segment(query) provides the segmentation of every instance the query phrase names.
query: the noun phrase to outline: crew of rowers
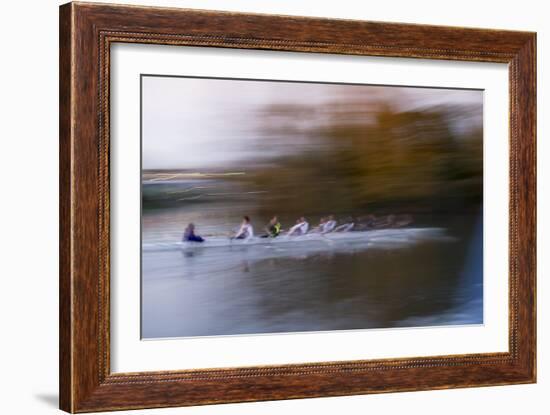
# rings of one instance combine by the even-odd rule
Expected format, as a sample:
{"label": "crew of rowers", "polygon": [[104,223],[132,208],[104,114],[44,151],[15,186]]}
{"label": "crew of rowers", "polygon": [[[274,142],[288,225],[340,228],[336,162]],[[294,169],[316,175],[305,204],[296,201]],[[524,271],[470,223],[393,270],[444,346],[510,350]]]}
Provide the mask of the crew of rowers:
{"label": "crew of rowers", "polygon": [[[265,233],[259,236],[262,238],[272,238],[277,237],[284,233],[287,236],[297,236],[304,235],[308,233],[314,233],[325,234],[331,232],[339,232],[351,230],[354,224],[352,223],[348,223],[338,226],[336,221],[333,215],[328,215],[330,216],[321,218],[319,225],[310,230],[310,224],[303,216],[296,220],[295,224],[287,231],[283,232],[282,227],[277,216],[273,217],[265,228]],[[254,236],[254,231],[248,216],[244,216],[240,228],[232,238],[233,239],[247,239]]]}
{"label": "crew of rowers", "polygon": [[[352,229],[355,223],[348,223],[338,226],[336,221],[333,215],[328,215],[330,216],[321,218],[319,225],[310,230],[310,226],[305,217],[300,217],[292,227],[284,234],[288,236],[297,236],[304,235],[308,233],[314,233],[325,234],[331,232],[344,232]],[[249,216],[244,216],[241,224],[238,230],[230,239],[248,239],[254,236],[254,230]],[[282,228],[277,216],[274,216],[265,228],[265,233],[259,236],[262,238],[274,238],[280,236],[283,232]],[[185,230],[182,241],[193,242],[204,242],[204,238],[195,234],[195,225],[191,222]]]}

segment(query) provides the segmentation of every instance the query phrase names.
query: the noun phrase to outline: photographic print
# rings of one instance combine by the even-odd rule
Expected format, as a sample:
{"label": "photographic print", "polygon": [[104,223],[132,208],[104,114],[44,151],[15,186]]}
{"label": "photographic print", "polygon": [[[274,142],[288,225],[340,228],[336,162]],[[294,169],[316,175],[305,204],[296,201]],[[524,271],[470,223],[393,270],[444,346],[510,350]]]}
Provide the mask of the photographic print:
{"label": "photographic print", "polygon": [[265,80],[141,75],[141,213],[141,334],[143,339],[425,327],[483,324],[483,90]]}

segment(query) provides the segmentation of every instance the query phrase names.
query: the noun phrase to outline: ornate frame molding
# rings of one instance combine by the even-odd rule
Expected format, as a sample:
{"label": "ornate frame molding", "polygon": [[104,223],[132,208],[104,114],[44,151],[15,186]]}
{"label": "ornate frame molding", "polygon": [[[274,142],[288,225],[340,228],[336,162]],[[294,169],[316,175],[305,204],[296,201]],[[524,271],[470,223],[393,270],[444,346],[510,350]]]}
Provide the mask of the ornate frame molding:
{"label": "ornate frame molding", "polygon": [[[535,207],[536,37],[533,33],[305,18],[77,3],[70,3],[60,8],[60,407],[68,412],[80,412],[325,396],[535,382]],[[110,373],[110,351],[109,142],[109,89],[110,45],[117,42],[255,49],[508,63],[510,67],[510,291],[509,295],[510,313],[509,352],[415,358],[311,363],[273,366],[135,373]]]}

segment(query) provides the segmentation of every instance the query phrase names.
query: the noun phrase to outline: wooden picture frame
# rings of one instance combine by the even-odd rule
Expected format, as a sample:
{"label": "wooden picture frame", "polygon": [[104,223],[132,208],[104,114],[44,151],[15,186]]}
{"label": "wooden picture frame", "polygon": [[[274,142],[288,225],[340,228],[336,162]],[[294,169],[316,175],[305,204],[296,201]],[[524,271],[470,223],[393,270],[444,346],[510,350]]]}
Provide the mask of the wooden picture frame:
{"label": "wooden picture frame", "polygon": [[[69,412],[83,412],[329,396],[526,383],[536,382],[535,266],[536,254],[535,172],[536,104],[536,33],[523,32],[280,16],[82,3],[70,3],[60,7],[60,408]],[[395,359],[293,364],[273,366],[135,373],[111,373],[110,366],[109,127],[109,78],[110,46],[116,42],[286,51],[507,63],[509,67],[510,141],[509,352]]]}

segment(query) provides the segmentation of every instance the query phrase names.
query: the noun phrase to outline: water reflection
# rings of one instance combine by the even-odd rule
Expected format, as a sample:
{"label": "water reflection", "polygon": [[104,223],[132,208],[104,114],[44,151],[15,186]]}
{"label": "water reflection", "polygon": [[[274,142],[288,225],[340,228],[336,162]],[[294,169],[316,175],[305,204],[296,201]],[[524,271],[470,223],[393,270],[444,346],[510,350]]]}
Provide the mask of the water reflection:
{"label": "water reflection", "polygon": [[[385,241],[358,249],[267,248],[255,246],[184,250],[174,249],[143,251],[143,336],[147,338],[308,331],[403,327],[482,323],[482,276],[480,272],[470,272],[469,268],[480,263],[482,253],[477,244],[481,237],[481,229],[475,216],[466,216],[446,222],[448,232],[424,235],[405,244]],[[440,226],[445,218],[434,219]],[[405,232],[411,229],[402,229],[394,233]]]}

